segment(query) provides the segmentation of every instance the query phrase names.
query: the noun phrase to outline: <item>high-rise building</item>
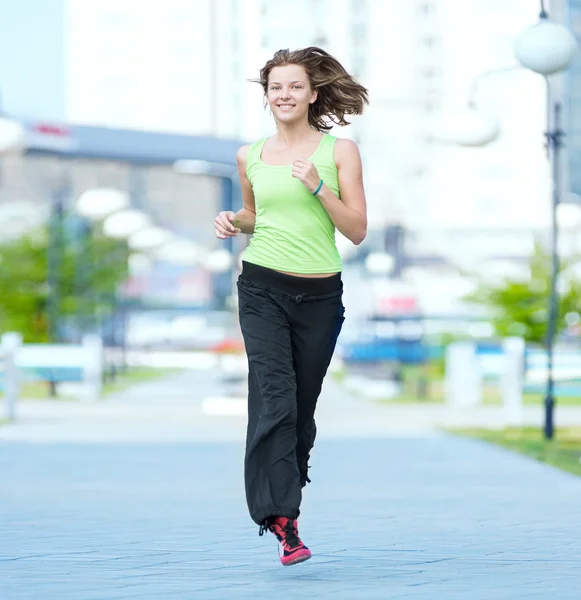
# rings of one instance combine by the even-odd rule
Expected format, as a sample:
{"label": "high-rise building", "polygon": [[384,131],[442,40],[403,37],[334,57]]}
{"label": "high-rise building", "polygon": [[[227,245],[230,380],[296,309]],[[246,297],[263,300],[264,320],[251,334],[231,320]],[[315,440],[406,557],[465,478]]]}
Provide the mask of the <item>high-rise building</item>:
{"label": "high-rise building", "polygon": [[81,2],[69,0],[66,4],[66,30],[68,47],[66,67],[67,75],[67,116],[72,122],[163,131],[193,133],[210,133],[215,124],[213,117],[217,103],[213,76],[216,58],[212,50],[212,41],[217,35],[213,3],[206,0],[167,0],[162,3],[144,3],[137,0],[102,0],[98,2]]}
{"label": "high-rise building", "polygon": [[[566,165],[567,181],[570,192],[575,195],[571,199],[581,203],[581,52],[577,52],[574,61],[566,73],[564,91],[566,126],[565,149],[567,158]],[[561,0],[560,20],[577,38],[581,43],[581,0]]]}
{"label": "high-rise building", "polygon": [[[260,66],[279,48],[320,45],[335,55],[370,89],[371,107],[349,128],[333,132],[358,140],[364,160],[371,229],[380,229],[392,222],[422,233],[415,244],[432,246],[433,232],[499,229],[531,232],[547,224],[548,171],[543,149],[544,97],[542,79],[524,71],[492,74],[480,81],[476,97],[479,109],[495,117],[501,125],[501,139],[484,149],[447,148],[429,134],[441,111],[464,105],[473,82],[481,73],[513,65],[512,44],[517,35],[537,18],[538,7],[529,0],[406,0],[296,0],[292,3],[269,0],[164,0],[163,4],[131,0],[103,0],[99,2],[51,0],[50,31],[42,53],[32,44],[39,65],[37,93],[25,95],[30,78],[17,76],[18,60],[6,69],[0,84],[6,83],[6,103],[11,112],[42,115],[87,124],[254,139],[274,132],[274,121],[263,105],[262,88],[249,80],[258,77]],[[453,234],[446,233],[433,242],[453,252]],[[23,11],[13,10],[11,26],[19,23],[21,37],[25,26]],[[22,0],[19,5],[31,10],[34,0]],[[494,252],[494,236],[485,236],[492,246],[487,251]]]}

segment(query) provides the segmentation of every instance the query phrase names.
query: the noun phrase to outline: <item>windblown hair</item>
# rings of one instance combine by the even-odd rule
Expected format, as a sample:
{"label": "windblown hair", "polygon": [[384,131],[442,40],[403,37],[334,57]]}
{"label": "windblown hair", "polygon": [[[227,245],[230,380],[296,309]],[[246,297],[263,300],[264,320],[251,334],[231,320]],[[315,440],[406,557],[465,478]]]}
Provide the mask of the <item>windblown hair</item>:
{"label": "windblown hair", "polygon": [[268,91],[268,81],[271,70],[276,67],[291,65],[301,65],[307,73],[312,90],[319,92],[316,101],[309,106],[308,120],[311,127],[321,132],[330,131],[334,123],[344,127],[350,123],[345,119],[345,115],[359,115],[363,113],[364,105],[369,104],[368,90],[354,79],[345,69],[338,60],[324,50],[318,47],[311,46],[306,48],[293,51],[286,49],[278,50],[260,71],[260,78],[251,81],[261,84],[266,95]]}

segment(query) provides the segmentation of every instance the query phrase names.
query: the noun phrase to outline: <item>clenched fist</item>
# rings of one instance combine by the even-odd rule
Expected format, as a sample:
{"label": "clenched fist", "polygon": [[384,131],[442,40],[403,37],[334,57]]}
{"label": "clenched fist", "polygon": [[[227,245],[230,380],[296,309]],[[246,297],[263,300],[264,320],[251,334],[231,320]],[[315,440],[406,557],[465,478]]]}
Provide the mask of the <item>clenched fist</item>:
{"label": "clenched fist", "polygon": [[320,183],[320,178],[317,170],[313,163],[305,159],[301,158],[293,162],[292,169],[292,175],[301,181],[312,194],[317,189]]}
{"label": "clenched fist", "polygon": [[238,235],[241,231],[239,228],[235,227],[235,222],[237,217],[235,212],[229,211],[222,211],[214,218],[214,224],[216,237],[220,239],[224,239]]}

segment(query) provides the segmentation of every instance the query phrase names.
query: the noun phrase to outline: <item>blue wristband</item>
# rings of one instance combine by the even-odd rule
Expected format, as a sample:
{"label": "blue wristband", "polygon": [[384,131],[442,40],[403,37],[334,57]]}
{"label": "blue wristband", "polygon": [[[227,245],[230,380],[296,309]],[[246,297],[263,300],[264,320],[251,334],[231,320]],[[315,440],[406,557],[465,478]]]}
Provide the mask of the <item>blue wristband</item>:
{"label": "blue wristband", "polygon": [[321,189],[324,183],[322,179],[321,179],[320,183],[318,187],[313,193],[313,195],[317,195],[318,193]]}

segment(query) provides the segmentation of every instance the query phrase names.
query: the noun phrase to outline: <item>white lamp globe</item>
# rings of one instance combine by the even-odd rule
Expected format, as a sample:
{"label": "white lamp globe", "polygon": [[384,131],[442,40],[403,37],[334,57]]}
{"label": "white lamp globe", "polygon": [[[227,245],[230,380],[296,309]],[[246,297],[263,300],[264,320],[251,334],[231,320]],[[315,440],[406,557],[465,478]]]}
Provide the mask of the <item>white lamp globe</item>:
{"label": "white lamp globe", "polygon": [[563,229],[577,230],[577,229],[581,228],[581,205],[570,203],[559,203],[557,210],[557,214],[558,226]]}
{"label": "white lamp globe", "polygon": [[500,131],[500,127],[498,123],[495,119],[472,108],[466,108],[462,107],[442,115],[437,120],[432,129],[432,135],[437,139],[444,142],[455,144],[462,146],[477,147],[487,146],[498,138]]}
{"label": "white lamp globe", "polygon": [[106,236],[121,239],[126,239],[134,233],[146,227],[150,226],[151,222],[151,218],[146,214],[137,210],[123,210],[108,216],[103,223],[103,232]]}
{"label": "white lamp globe", "polygon": [[24,201],[15,201],[13,202],[4,202],[0,203],[0,228],[2,231],[3,240],[15,239],[27,233],[32,232],[48,220],[48,206],[44,205],[40,206],[32,202]]}
{"label": "white lamp globe", "polygon": [[0,117],[0,155],[8,154],[12,152],[18,152],[24,146],[26,134],[23,126],[18,122],[6,118]]}
{"label": "white lamp globe", "polygon": [[547,76],[561,71],[567,68],[573,60],[577,45],[575,38],[568,29],[542,18],[539,22],[528,29],[519,36],[515,44],[514,50],[517,60],[525,67],[537,73]]}
{"label": "white lamp globe", "polygon": [[86,191],[80,196],[76,204],[76,209],[79,214],[93,220],[99,220],[111,214],[127,207],[130,203],[130,198],[125,192],[112,188],[95,188]]}
{"label": "white lamp globe", "polygon": [[135,232],[129,236],[128,241],[129,247],[136,250],[146,250],[155,248],[165,243],[171,239],[172,234],[168,231],[158,227],[148,227]]}
{"label": "white lamp globe", "polygon": [[373,252],[366,257],[365,266],[368,271],[373,274],[386,274],[390,273],[394,265],[394,260],[392,256],[386,253],[378,252]]}
{"label": "white lamp globe", "polygon": [[233,261],[232,253],[225,249],[220,249],[208,253],[204,261],[204,265],[208,271],[215,273],[220,273],[227,272],[232,267]]}
{"label": "white lamp globe", "polygon": [[186,266],[197,264],[202,259],[203,252],[200,246],[189,240],[185,239],[175,239],[168,242],[157,248],[154,255],[160,260],[179,265]]}

